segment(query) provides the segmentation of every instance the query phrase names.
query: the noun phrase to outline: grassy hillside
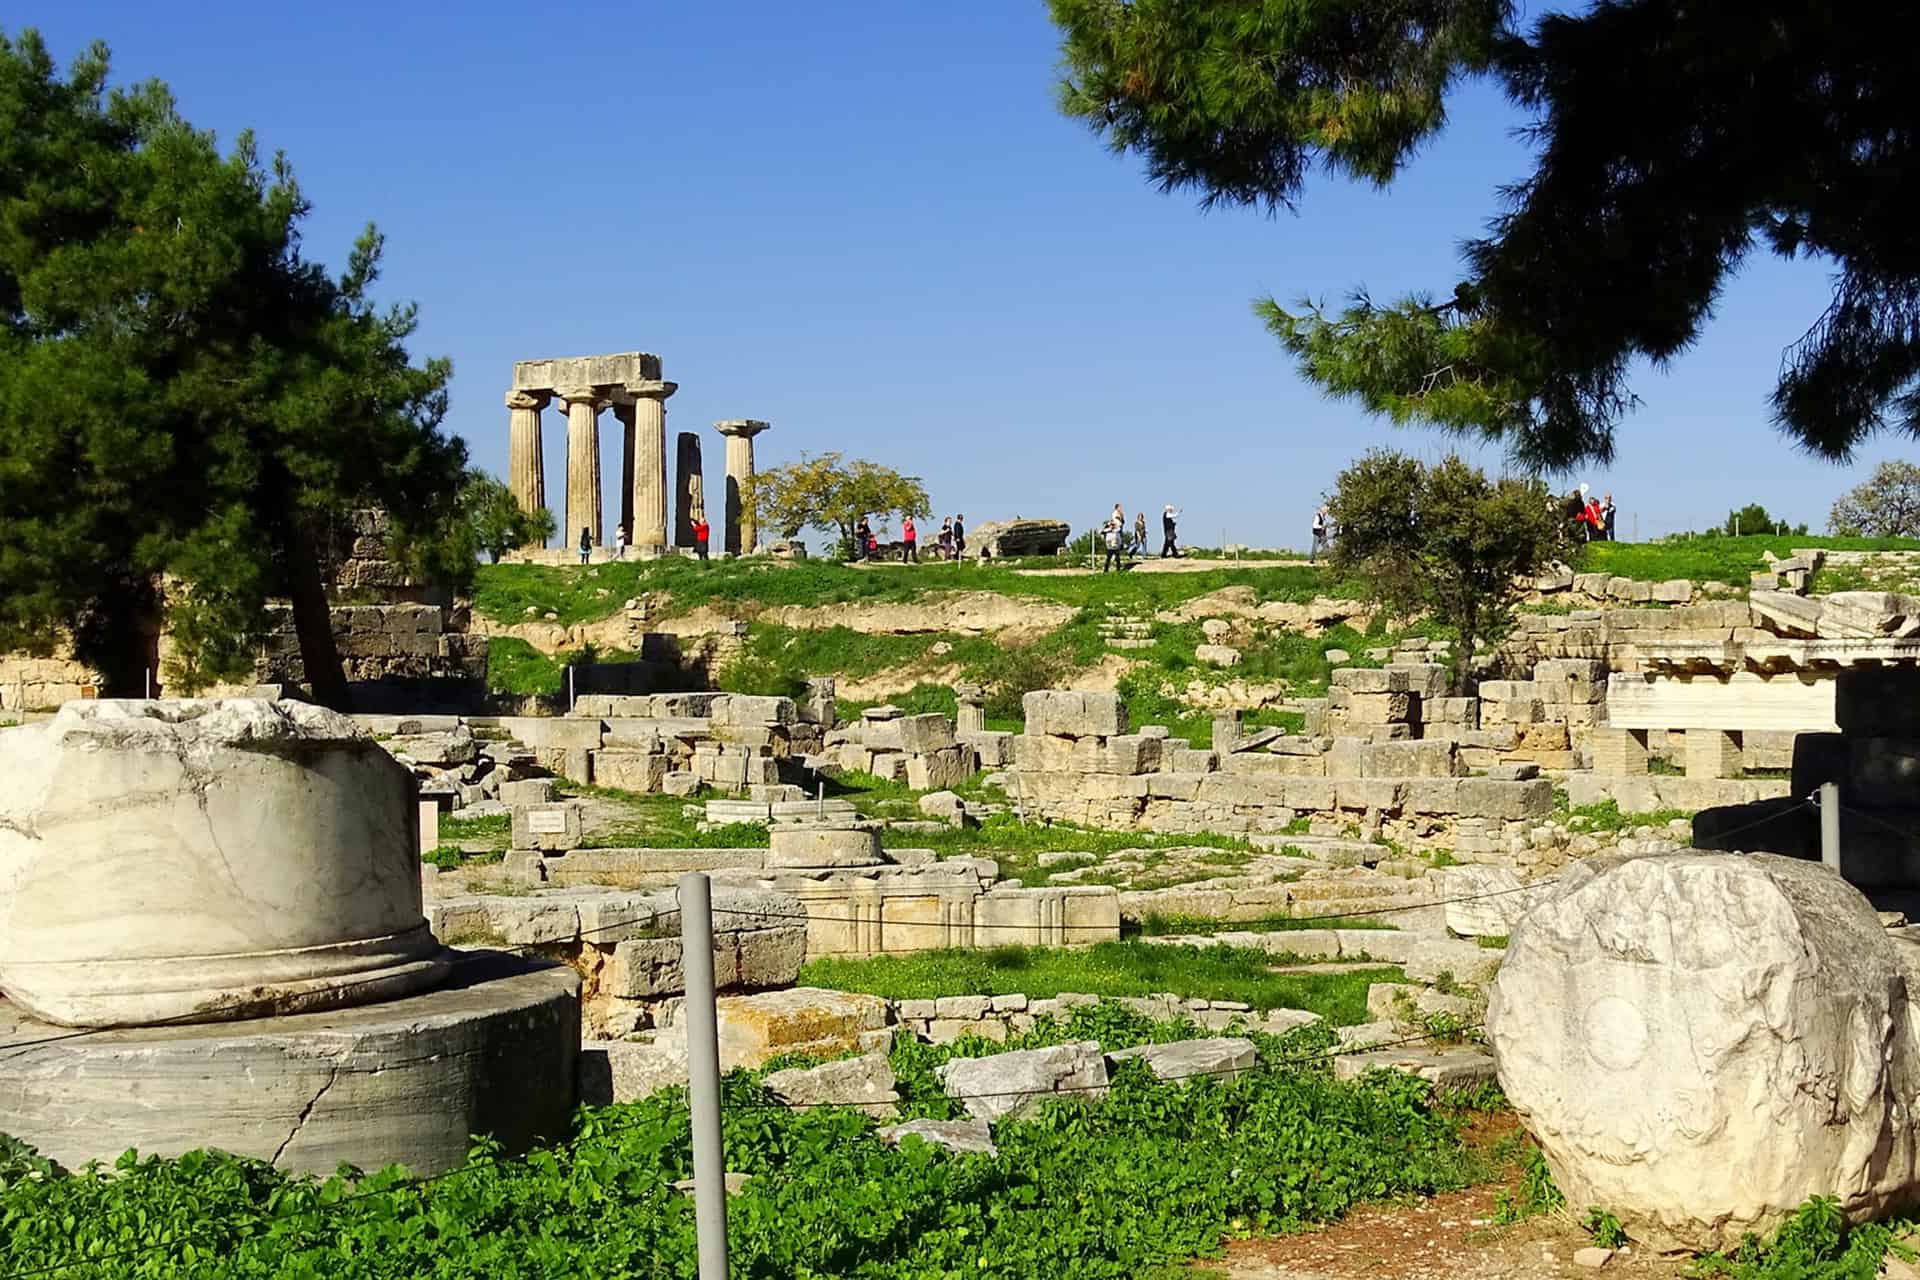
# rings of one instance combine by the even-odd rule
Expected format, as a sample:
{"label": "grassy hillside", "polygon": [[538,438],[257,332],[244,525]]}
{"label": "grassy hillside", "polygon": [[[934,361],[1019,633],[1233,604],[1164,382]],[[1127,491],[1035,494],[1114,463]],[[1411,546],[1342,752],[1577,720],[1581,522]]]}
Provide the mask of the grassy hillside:
{"label": "grassy hillside", "polygon": [[666,617],[714,604],[746,618],[770,607],[915,602],[945,591],[981,591],[1117,611],[1162,609],[1230,585],[1251,585],[1259,599],[1304,602],[1320,594],[1361,598],[1357,585],[1330,583],[1318,567],[1249,564],[1190,573],[1056,574],[1021,572],[1031,567],[1060,568],[1052,558],[1039,561],[858,567],[826,561],[787,563],[761,560],[698,562],[680,559],[581,566],[488,565],[479,570],[473,595],[474,610],[489,618],[508,623],[553,612],[558,622],[569,625],[610,616],[628,600],[647,593]]}
{"label": "grassy hillside", "polygon": [[1752,572],[1765,568],[1763,552],[1785,559],[1794,548],[1873,551],[1920,551],[1920,540],[1790,536],[1715,536],[1647,543],[1591,543],[1585,548],[1576,567],[1580,572],[1603,572],[1640,581],[1659,581],[1682,578],[1698,582],[1721,582],[1745,588]]}

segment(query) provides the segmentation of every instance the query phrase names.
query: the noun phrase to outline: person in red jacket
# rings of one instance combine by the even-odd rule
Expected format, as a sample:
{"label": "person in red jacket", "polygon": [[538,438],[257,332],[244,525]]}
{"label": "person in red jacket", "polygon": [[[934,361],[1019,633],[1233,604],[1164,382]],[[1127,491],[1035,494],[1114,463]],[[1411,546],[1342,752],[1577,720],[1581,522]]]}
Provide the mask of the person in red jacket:
{"label": "person in red jacket", "polygon": [[917,532],[913,519],[909,514],[903,517],[902,530],[902,562],[918,563],[917,546]]}
{"label": "person in red jacket", "polygon": [[700,560],[707,561],[709,557],[709,547],[710,527],[704,519],[694,520],[692,529],[696,554]]}

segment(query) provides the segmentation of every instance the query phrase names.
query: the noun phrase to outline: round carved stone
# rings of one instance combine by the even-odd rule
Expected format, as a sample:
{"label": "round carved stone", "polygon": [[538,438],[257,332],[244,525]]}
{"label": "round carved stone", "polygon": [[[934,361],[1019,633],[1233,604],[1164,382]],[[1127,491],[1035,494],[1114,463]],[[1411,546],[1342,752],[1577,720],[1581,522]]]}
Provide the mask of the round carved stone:
{"label": "round carved stone", "polygon": [[444,987],[367,1007],[229,1023],[107,1029],[81,1036],[25,1017],[5,1000],[0,1005],[0,1132],[11,1134],[71,1169],[93,1158],[109,1164],[127,1149],[167,1156],[213,1147],[267,1161],[284,1171],[329,1176],[341,1162],[372,1170],[397,1162],[424,1177],[464,1164],[471,1134],[492,1134],[511,1155],[565,1136],[573,1103],[580,1038],[579,978],[571,968],[491,952],[457,952]]}
{"label": "round carved stone", "polygon": [[78,1027],[247,1018],[364,1003],[417,991],[444,978],[447,966],[422,914],[413,781],[409,772],[342,715],[302,703],[236,700],[70,701],[51,720],[0,734],[0,990],[37,1018]]}

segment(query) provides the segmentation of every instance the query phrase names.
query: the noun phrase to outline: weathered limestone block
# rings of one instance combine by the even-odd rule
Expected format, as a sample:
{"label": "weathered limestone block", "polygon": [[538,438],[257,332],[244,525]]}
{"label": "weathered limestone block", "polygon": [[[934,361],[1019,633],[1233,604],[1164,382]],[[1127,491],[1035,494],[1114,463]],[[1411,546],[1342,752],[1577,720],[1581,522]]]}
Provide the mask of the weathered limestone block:
{"label": "weathered limestone block", "polygon": [[551,852],[562,852],[579,847],[584,840],[583,805],[572,801],[540,805],[513,807],[511,821],[511,840],[513,848]]}
{"label": "weathered limestone block", "polygon": [[1400,811],[1405,795],[1406,782],[1391,778],[1334,778],[1337,808],[1359,812],[1375,809],[1385,812]]}
{"label": "weathered limestone block", "polygon": [[1431,815],[1456,813],[1460,811],[1460,784],[1462,779],[1449,777],[1445,778],[1415,778],[1407,780],[1402,803],[1405,812]]}
{"label": "weathered limestone block", "polygon": [[[1494,1058],[1476,1049],[1466,1047],[1433,1049],[1416,1046],[1401,1046],[1365,1052],[1345,1053],[1334,1059],[1335,1080],[1359,1080],[1375,1070],[1399,1071],[1425,1080],[1442,1089],[1461,1089],[1495,1079],[1496,1070]],[[1354,1038],[1361,1044],[1392,1040],[1404,1034],[1389,1024],[1367,1024],[1359,1028],[1341,1028],[1341,1032],[1359,1032]]]}
{"label": "weathered limestone block", "polygon": [[1675,854],[1575,865],[1565,873],[1562,891],[1521,920],[1494,988],[1486,1023],[1505,1090],[1538,1141],[1569,1204],[1605,1204],[1637,1239],[1659,1248],[1728,1249],[1749,1232],[1765,1235],[1811,1195],[1838,1195],[1847,1217],[1857,1221],[1912,1204],[1920,1190],[1912,1112],[1920,1086],[1911,991],[1920,972],[1903,944],[1892,942],[1865,897],[1817,864],[1766,855]]}
{"label": "weathered limestone block", "polygon": [[439,981],[448,971],[422,913],[417,816],[412,775],[342,715],[303,703],[237,699],[74,702],[46,722],[0,731],[0,937],[0,990],[36,1017],[71,1025],[123,1025],[175,1020],[223,1020],[329,1008],[406,994]]}
{"label": "weathered limestone block", "polygon": [[1224,668],[1238,665],[1242,658],[1241,650],[1230,646],[1215,644],[1203,644],[1196,647],[1195,656],[1197,661],[1211,666]]}
{"label": "weathered limestone block", "polygon": [[865,744],[873,749],[896,750],[911,753],[928,753],[952,747],[956,741],[953,723],[940,713],[929,713],[920,715],[904,716],[868,724],[864,733]]}
{"label": "weathered limestone block", "polygon": [[1605,663],[1578,659],[1553,659],[1540,661],[1535,666],[1532,683],[1538,697],[1543,701],[1551,703],[1592,703],[1604,699],[1607,674]]}
{"label": "weathered limestone block", "polygon": [[551,803],[555,796],[554,784],[551,778],[534,778],[502,781],[499,788],[498,799],[508,807],[540,805]]}
{"label": "weathered limestone block", "polygon": [[920,791],[949,788],[961,785],[974,774],[974,758],[968,748],[953,745],[931,753],[905,756],[905,780],[910,788]]}
{"label": "weathered limestone block", "polygon": [[1403,692],[1385,693],[1354,693],[1350,695],[1346,711],[1349,721],[1355,724],[1380,724],[1409,722],[1416,713],[1418,702],[1415,696]]}
{"label": "weathered limestone block", "polygon": [[1430,699],[1440,699],[1449,695],[1450,673],[1446,666],[1436,663],[1405,663],[1397,662],[1387,667],[1389,671],[1405,673],[1408,691],[1419,696],[1423,704]]}
{"label": "weathered limestone block", "polygon": [[1473,816],[1505,819],[1544,818],[1553,811],[1553,782],[1544,777],[1520,782],[1506,782],[1483,778],[1465,778],[1459,780],[1458,794],[1461,813]]}
{"label": "weathered limestone block", "polygon": [[[720,931],[715,934],[714,976],[717,989],[764,989],[793,983],[806,957],[807,925],[769,920],[768,927]],[[606,994],[625,999],[652,999],[685,993],[682,941],[677,937],[627,939],[614,944],[611,962],[601,971],[602,988]],[[799,915],[803,909],[796,899],[789,909]]]}
{"label": "weathered limestone block", "polygon": [[1458,772],[1455,745],[1445,741],[1411,741],[1373,744],[1365,748],[1366,773],[1392,777],[1449,777]]}
{"label": "weathered limestone block", "polygon": [[717,1001],[722,1071],[759,1065],[788,1052],[834,1057],[854,1051],[870,1051],[891,1038],[885,1029],[887,1002],[879,997],[816,988],[797,987],[742,996],[722,996]]}
{"label": "weathered limestone block", "polygon": [[1207,773],[1215,771],[1219,767],[1220,758],[1215,751],[1188,747],[1178,747],[1163,755],[1163,765],[1172,772],[1185,773]]}
{"label": "weathered limestone block", "polygon": [[770,829],[767,868],[820,868],[873,866],[882,863],[878,828],[821,828],[800,826],[778,825]]}
{"label": "weathered limestone block", "polygon": [[972,751],[978,766],[983,769],[1000,769],[1014,763],[1014,745],[1019,736],[1006,731],[983,730],[957,733],[959,745]]}
{"label": "weathered limestone block", "polygon": [[1225,1080],[1255,1069],[1258,1064],[1257,1050],[1250,1040],[1237,1037],[1199,1039],[1136,1047],[1107,1054],[1107,1062],[1114,1064],[1136,1058],[1142,1060],[1153,1075],[1161,1081],[1182,1083],[1202,1078]]}
{"label": "weathered limestone block", "polygon": [[1014,764],[1023,771],[1040,772],[1066,772],[1075,770],[1079,761],[1077,739],[1036,732],[1028,721],[1028,732],[1015,736],[1012,747]]}
{"label": "weathered limestone block", "polygon": [[470,728],[463,723],[447,732],[393,737],[383,744],[390,753],[406,756],[416,764],[442,768],[449,768],[471,763],[478,756],[478,747]]}
{"label": "weathered limestone block", "polygon": [[594,754],[593,771],[596,785],[639,793],[656,793],[660,791],[666,775],[673,770],[672,758],[662,753],[623,749],[603,748]]}
{"label": "weathered limestone block", "polygon": [[1406,693],[1412,689],[1407,668],[1388,667],[1379,669],[1357,668],[1344,668],[1333,671],[1330,677],[1330,686],[1350,694],[1369,694]]}
{"label": "weathered limestone block", "polygon": [[961,1154],[974,1154],[992,1157],[998,1154],[989,1123],[977,1120],[951,1121],[920,1119],[902,1124],[882,1127],[875,1130],[875,1138],[896,1148],[905,1139],[911,1138]]}
{"label": "weathered limestone block", "polygon": [[1446,867],[1437,873],[1438,896],[1448,902],[1444,910],[1448,932],[1465,937],[1502,937],[1510,935],[1514,926],[1535,900],[1549,896],[1546,888],[1527,892],[1517,873],[1505,867],[1478,865]]}
{"label": "weathered limestone block", "polygon": [[[1163,739],[1144,735],[1126,734],[1112,736],[1090,753],[1092,762],[1088,771],[1129,775],[1154,772],[1160,769]],[[1088,740],[1082,740],[1084,748]]]}
{"label": "weathered limestone block", "polygon": [[715,726],[744,727],[791,726],[799,721],[798,707],[789,697],[730,694],[714,700],[709,709]]}
{"label": "weathered limestone block", "polygon": [[590,1040],[581,1045],[579,1061],[578,1100],[582,1105],[601,1106],[637,1101],[672,1086],[687,1087],[689,1075],[685,1042],[670,1039],[656,1043],[631,1042],[616,1040]]}
{"label": "weathered limestone block", "polygon": [[1429,724],[1450,724],[1476,728],[1479,721],[1479,699],[1470,697],[1436,697],[1421,699],[1421,713],[1423,722]]}
{"label": "weathered limestone block", "polygon": [[770,1095],[790,1106],[803,1107],[827,1105],[853,1106],[871,1116],[889,1118],[897,1115],[899,1098],[895,1088],[896,1082],[887,1055],[876,1053],[830,1062],[814,1068],[796,1068],[770,1073],[760,1082]]}
{"label": "weathered limestone block", "polygon": [[1108,1080],[1105,1058],[1097,1041],[1080,1041],[1046,1048],[949,1061],[935,1072],[947,1096],[960,1102],[970,1116],[990,1123],[1009,1116],[1019,1117],[1047,1099],[1094,1101],[1104,1097]]}
{"label": "weathered limestone block", "polygon": [[1026,733],[1031,734],[1054,734],[1073,737],[1118,735],[1128,732],[1128,719],[1125,704],[1117,694],[1054,690],[1028,692],[1023,699]]}

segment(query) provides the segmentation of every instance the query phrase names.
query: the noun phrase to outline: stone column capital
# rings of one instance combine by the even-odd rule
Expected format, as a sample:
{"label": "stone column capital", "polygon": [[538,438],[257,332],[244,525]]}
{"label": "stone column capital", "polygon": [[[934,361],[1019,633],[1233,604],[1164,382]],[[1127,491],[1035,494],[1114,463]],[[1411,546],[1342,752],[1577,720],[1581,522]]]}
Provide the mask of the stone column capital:
{"label": "stone column capital", "polygon": [[505,406],[514,410],[530,410],[537,411],[545,408],[552,398],[549,392],[518,389],[512,389],[505,394]]}
{"label": "stone column capital", "polygon": [[626,384],[624,389],[629,397],[636,400],[645,399],[663,401],[673,395],[678,389],[677,383],[670,381],[653,381]]}
{"label": "stone column capital", "polygon": [[555,388],[554,394],[570,406],[578,404],[591,404],[596,411],[608,404],[607,389],[593,386],[572,386]]}
{"label": "stone column capital", "polygon": [[716,421],[714,425],[715,430],[724,436],[738,438],[750,439],[771,427],[770,422],[758,420],[740,419]]}

